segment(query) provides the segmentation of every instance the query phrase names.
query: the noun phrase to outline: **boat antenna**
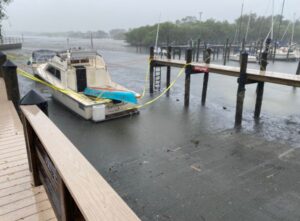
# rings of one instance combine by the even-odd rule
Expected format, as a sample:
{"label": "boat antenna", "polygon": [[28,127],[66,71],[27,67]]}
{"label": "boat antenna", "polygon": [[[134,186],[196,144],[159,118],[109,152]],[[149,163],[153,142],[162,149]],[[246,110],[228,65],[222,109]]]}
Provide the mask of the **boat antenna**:
{"label": "boat antenna", "polygon": [[280,34],[281,28],[283,17],[284,8],[285,4],[285,0],[283,0],[281,11],[280,19],[279,23],[278,32],[276,38],[278,39]]}
{"label": "boat antenna", "polygon": [[245,42],[247,42],[247,39],[250,25],[251,19],[252,11],[250,11],[249,19],[248,20],[247,27],[245,35]]}
{"label": "boat antenna", "polygon": [[271,28],[271,38],[273,41],[274,33],[274,0],[272,0],[272,13]]}
{"label": "boat antenna", "polygon": [[293,44],[294,40],[295,29],[296,21],[296,13],[294,13],[293,18],[292,34],[291,39],[291,44]]}
{"label": "boat antenna", "polygon": [[245,0],[243,0],[241,9],[241,13],[239,25],[238,34],[238,39],[239,43],[241,41],[240,37],[241,39],[241,31],[243,20],[243,16],[244,4]]}
{"label": "boat antenna", "polygon": [[67,38],[67,49],[69,50],[70,49],[69,38]]}
{"label": "boat antenna", "polygon": [[91,48],[94,49],[93,37],[93,33],[91,32],[90,36],[91,42]]}
{"label": "boat antenna", "polygon": [[159,34],[160,25],[161,15],[160,13],[158,22],[157,26],[157,30],[155,44],[155,51],[157,52]]}

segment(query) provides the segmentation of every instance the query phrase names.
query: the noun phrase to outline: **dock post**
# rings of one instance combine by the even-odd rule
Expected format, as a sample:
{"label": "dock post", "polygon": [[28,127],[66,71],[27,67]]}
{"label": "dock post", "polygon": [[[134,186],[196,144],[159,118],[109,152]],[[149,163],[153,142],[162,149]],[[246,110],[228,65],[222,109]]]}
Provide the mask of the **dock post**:
{"label": "dock post", "polygon": [[154,90],[153,90],[154,74],[154,61],[153,63],[154,55],[154,47],[152,47],[154,46],[150,47],[150,55],[149,59],[150,61],[149,80],[149,90],[150,94],[153,94]]}
{"label": "dock post", "polygon": [[[203,83],[202,94],[202,98],[201,102],[204,107],[206,100],[207,91],[209,76],[209,72],[205,72],[207,73],[204,73]],[[206,51],[205,63],[208,64],[210,64],[211,58],[211,53],[212,51],[209,47]]]}
{"label": "dock post", "polygon": [[227,57],[228,49],[229,40],[228,37],[224,46],[224,50],[223,57],[224,60],[223,65],[226,65],[227,61]]}
{"label": "dock post", "polygon": [[299,59],[298,67],[296,73],[296,75],[300,75],[300,61]]}
{"label": "dock post", "polygon": [[[170,85],[171,77],[171,66],[169,66],[171,65],[167,66],[166,81],[166,87],[167,89]],[[167,59],[171,59],[172,49],[172,48],[170,45],[167,50]],[[170,90],[168,90],[166,94],[166,96],[169,96],[170,92]]]}
{"label": "dock post", "polygon": [[28,160],[30,172],[32,173],[33,182],[33,186],[37,187],[38,186],[42,185],[42,184],[38,171],[38,161],[37,150],[34,143],[35,137],[36,135],[32,127],[28,121],[24,116],[25,115],[21,115],[22,117],[22,119],[24,131],[26,143],[26,147],[28,155]]}
{"label": "dock post", "polygon": [[191,70],[192,67],[190,63],[191,63],[192,59],[192,50],[190,49],[188,49],[186,53],[186,64],[188,64],[185,69],[185,87],[184,102],[184,106],[187,107],[189,106],[190,94],[190,86]]}
{"label": "dock post", "polygon": [[199,59],[200,51],[200,47],[201,39],[198,39],[197,44],[197,51],[196,60],[198,63]]}
{"label": "dock post", "polygon": [[0,78],[3,78],[3,72],[2,68],[1,68],[4,63],[6,62],[7,58],[6,54],[5,54],[0,51]]}
{"label": "dock post", "polygon": [[248,54],[247,52],[243,52],[241,55],[241,65],[240,76],[238,79],[238,84],[237,99],[236,106],[235,123],[235,127],[237,128],[241,126],[242,120],[243,110],[243,106],[245,94],[245,86],[247,78],[247,73],[246,75],[248,59]]}
{"label": "dock post", "polygon": [[[264,82],[258,82],[256,92],[257,93],[256,100],[254,116],[255,119],[259,119],[260,116],[262,103],[264,90]],[[266,71],[266,69],[268,62],[267,60],[269,51],[269,46],[271,42],[271,40],[269,39],[267,39],[265,51],[261,54],[260,66],[260,70],[262,71]]]}
{"label": "dock post", "polygon": [[14,63],[9,60],[7,60],[2,66],[3,70],[3,74],[6,87],[7,95],[9,101],[10,99],[13,103],[18,113],[20,113],[19,105],[20,97],[18,81],[17,72],[17,67]]}

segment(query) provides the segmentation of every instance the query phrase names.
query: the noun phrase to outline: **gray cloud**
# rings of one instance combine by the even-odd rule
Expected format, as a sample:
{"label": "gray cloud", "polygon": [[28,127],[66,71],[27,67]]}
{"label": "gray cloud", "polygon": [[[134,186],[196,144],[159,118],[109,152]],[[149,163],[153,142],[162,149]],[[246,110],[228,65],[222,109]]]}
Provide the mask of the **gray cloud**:
{"label": "gray cloud", "polygon": [[[226,19],[232,21],[240,15],[240,11],[242,0],[174,0],[170,1],[156,0],[147,1],[139,0],[128,0],[124,1],[118,0],[86,0],[83,1],[75,0],[15,0],[7,7],[8,20],[3,21],[5,32],[16,31],[29,31],[42,32],[78,30],[84,31],[91,30],[109,30],[115,28],[127,28],[136,27],[147,24],[157,23],[160,13],[162,21],[174,21],[188,15],[199,16],[199,12],[203,12],[202,19],[213,18],[220,20]],[[260,15],[271,15],[271,0],[245,0],[245,13],[254,12]],[[285,17],[292,18],[295,11],[300,16],[299,8],[300,4],[299,0],[286,0]],[[282,2],[282,0],[275,0],[275,13],[279,14]]]}

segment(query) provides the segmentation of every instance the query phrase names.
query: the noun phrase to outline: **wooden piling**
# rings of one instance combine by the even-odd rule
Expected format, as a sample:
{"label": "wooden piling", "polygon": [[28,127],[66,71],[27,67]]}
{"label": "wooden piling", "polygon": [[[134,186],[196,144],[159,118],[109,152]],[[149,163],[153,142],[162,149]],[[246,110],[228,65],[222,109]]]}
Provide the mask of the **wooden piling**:
{"label": "wooden piling", "polygon": [[6,54],[5,54],[0,51],[0,78],[3,78],[3,74],[2,65],[6,62],[7,58]]}
{"label": "wooden piling", "polygon": [[[202,98],[201,102],[204,107],[206,100],[207,91],[209,76],[209,72],[205,72],[207,73],[204,73],[203,83],[202,94]],[[208,64],[210,64],[211,58],[211,53],[212,51],[209,47],[206,51],[205,63]]]}
{"label": "wooden piling", "polygon": [[2,66],[4,79],[6,87],[7,95],[9,101],[10,99],[13,103],[17,111],[20,113],[19,103],[20,99],[19,87],[18,82],[17,71],[17,67],[14,63],[9,60],[7,60]]}
{"label": "wooden piling", "polygon": [[298,67],[296,73],[296,75],[300,75],[300,61],[299,59]]}
{"label": "wooden piling", "polygon": [[[167,89],[170,85],[171,77],[171,66],[169,66],[171,65],[167,66],[166,81],[166,87]],[[169,46],[167,50],[167,59],[171,59],[172,47]],[[166,96],[169,96],[170,92],[170,90],[168,90],[166,94]]]}
{"label": "wooden piling", "polygon": [[149,78],[149,90],[150,94],[153,94],[154,90],[153,88],[154,76],[154,64],[153,60],[154,56],[154,47],[152,47],[154,46],[150,47],[150,58],[149,56],[150,62]]}
{"label": "wooden piling", "polygon": [[190,83],[192,68],[191,64],[190,64],[192,60],[192,49],[188,49],[186,53],[186,64],[188,64],[185,68],[185,87],[184,102],[184,106],[187,107],[189,106],[190,94]]}
{"label": "wooden piling", "polygon": [[197,44],[197,50],[196,61],[198,62],[199,61],[200,49],[201,39],[198,39]]}
{"label": "wooden piling", "polygon": [[[263,97],[264,89],[264,82],[258,82],[256,92],[257,93],[256,100],[254,116],[255,119],[259,119],[261,111]],[[266,43],[266,47],[264,52],[262,53],[260,63],[260,70],[262,71],[266,71],[266,68],[268,63],[267,58],[268,60],[269,46],[272,40],[268,39]]]}
{"label": "wooden piling", "polygon": [[241,63],[240,76],[238,80],[238,84],[237,99],[236,106],[235,123],[235,127],[240,127],[242,122],[243,108],[244,99],[245,95],[245,86],[247,78],[247,73],[246,75],[248,59],[248,54],[247,52],[243,52],[241,55]]}
{"label": "wooden piling", "polygon": [[227,54],[228,48],[227,50],[229,42],[229,38],[228,37],[224,46],[224,51],[223,58],[224,62],[223,60],[223,65],[226,65],[227,61]]}

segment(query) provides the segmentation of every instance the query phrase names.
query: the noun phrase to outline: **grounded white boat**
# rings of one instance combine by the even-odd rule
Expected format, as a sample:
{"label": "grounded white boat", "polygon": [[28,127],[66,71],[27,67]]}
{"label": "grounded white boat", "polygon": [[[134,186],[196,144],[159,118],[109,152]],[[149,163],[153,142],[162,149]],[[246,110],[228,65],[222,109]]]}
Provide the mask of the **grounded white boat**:
{"label": "grounded white boat", "polygon": [[41,50],[39,51],[33,52],[32,61],[31,61],[34,74],[41,78],[48,83],[62,90],[51,89],[53,97],[54,98],[85,119],[97,122],[134,114],[138,112],[136,105],[118,100],[107,99],[103,98],[86,96],[84,92],[87,88],[98,89],[107,93],[111,92],[124,93],[133,93],[136,99],[140,95],[112,81],[103,58],[103,57],[93,50],[73,50],[62,52],[56,52],[45,50]]}
{"label": "grounded white boat", "polygon": [[[292,49],[288,47],[281,47],[277,49],[276,48],[275,59],[276,60],[283,60],[281,61],[288,60],[296,60],[298,57],[295,50]],[[273,54],[272,57],[274,56]]]}
{"label": "grounded white boat", "polygon": [[[229,59],[232,61],[240,62],[240,55],[239,53],[237,54],[230,55]],[[257,59],[256,56],[250,55],[248,57],[248,63],[257,63]]]}

